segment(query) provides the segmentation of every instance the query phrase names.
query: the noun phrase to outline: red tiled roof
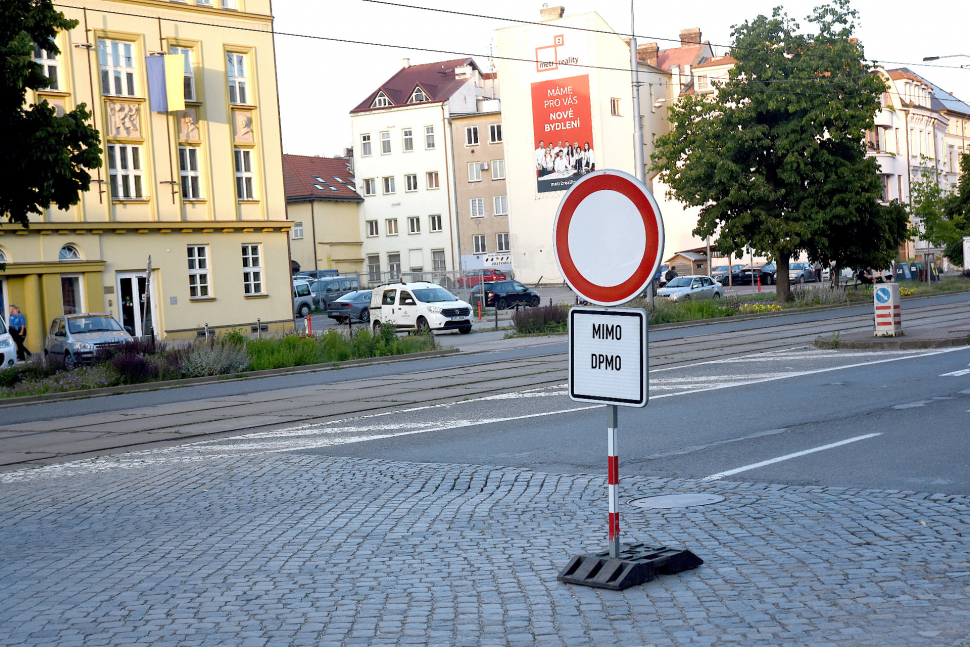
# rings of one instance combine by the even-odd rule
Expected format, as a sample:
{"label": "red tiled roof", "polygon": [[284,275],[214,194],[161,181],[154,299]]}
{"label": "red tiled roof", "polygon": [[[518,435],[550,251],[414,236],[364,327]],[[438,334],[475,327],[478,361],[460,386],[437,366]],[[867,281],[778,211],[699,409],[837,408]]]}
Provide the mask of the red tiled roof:
{"label": "red tiled roof", "polygon": [[911,72],[907,70],[898,69],[896,70],[891,70],[887,72],[892,80],[900,80],[905,79],[910,80],[925,86],[929,87],[926,81]]}
{"label": "red tiled roof", "polygon": [[674,66],[696,65],[708,47],[704,44],[687,47],[671,48],[659,52],[657,67],[662,69],[668,71]]}
{"label": "red tiled roof", "polygon": [[455,69],[468,64],[480,72],[480,69],[470,57],[433,63],[409,66],[401,69],[350,112],[353,113],[387,108],[370,108],[379,92],[383,92],[394,106],[405,105],[418,84],[431,98],[430,102],[442,102],[448,99],[470,79],[455,79]]}
{"label": "red tiled roof", "polygon": [[344,201],[362,201],[361,196],[355,191],[354,176],[350,170],[347,158],[333,158],[283,154],[284,190],[287,201],[313,199]]}
{"label": "red tiled roof", "polygon": [[727,55],[725,56],[721,56],[710,58],[699,64],[694,65],[693,69],[727,65],[734,65],[738,63],[738,61],[732,57]]}

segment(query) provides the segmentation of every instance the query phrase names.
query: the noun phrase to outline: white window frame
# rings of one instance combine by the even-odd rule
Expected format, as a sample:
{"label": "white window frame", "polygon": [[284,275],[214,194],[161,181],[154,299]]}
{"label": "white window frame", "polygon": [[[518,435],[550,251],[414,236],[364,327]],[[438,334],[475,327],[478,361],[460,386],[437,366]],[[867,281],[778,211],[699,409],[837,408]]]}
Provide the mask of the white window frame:
{"label": "white window frame", "polygon": [[379,229],[377,220],[367,220],[366,223],[367,237],[375,237],[379,236]]}
{"label": "white window frame", "polygon": [[304,236],[303,222],[294,222],[293,227],[291,233],[293,240],[302,240]]}
{"label": "white window frame", "polygon": [[487,253],[487,239],[486,235],[482,234],[473,235],[473,245],[475,254],[483,254]]}
{"label": "white window frame", "polygon": [[502,123],[496,124],[489,124],[489,144],[501,143],[503,142],[502,127]]}
{"label": "white window frame", "polygon": [[391,140],[389,131],[384,131],[380,133],[381,155],[388,155],[392,153]]}
{"label": "white window frame", "polygon": [[435,149],[435,141],[434,126],[425,126],[424,130],[425,144],[425,150],[431,150]]}
{"label": "white window frame", "polygon": [[382,183],[383,195],[391,195],[396,192],[395,181],[394,176],[386,176],[382,178]]}
{"label": "white window frame", "polygon": [[481,182],[482,180],[481,164],[478,162],[468,163],[468,182]]}
{"label": "white window frame", "polygon": [[443,225],[442,216],[439,214],[433,214],[429,216],[429,231],[432,233],[439,233],[443,231]]}
{"label": "white window frame", "polygon": [[387,218],[385,221],[385,230],[387,236],[395,236],[399,235],[398,218]]}
{"label": "white window frame", "polygon": [[484,202],[483,198],[471,198],[470,201],[470,218],[481,218],[485,216],[484,209]]}
{"label": "white window frame", "polygon": [[496,244],[497,242],[496,251],[498,253],[505,253],[510,252],[510,246],[509,233],[496,233]]}
{"label": "white window frame", "polygon": [[232,105],[248,105],[248,78],[247,74],[248,62],[248,56],[246,53],[234,52],[227,52],[227,76],[229,91],[229,100]]}
{"label": "white window frame", "polygon": [[611,112],[611,116],[621,116],[620,105],[620,98],[610,98]]}
{"label": "white window frame", "polygon": [[703,74],[695,76],[695,82],[696,90],[701,91],[707,91],[710,87],[710,78],[707,74]]}
{"label": "white window frame", "polygon": [[[389,252],[387,255],[388,259],[389,277],[391,281],[395,281],[400,278],[401,270],[400,252]],[[391,259],[394,257],[398,258],[396,262]]]}
{"label": "white window frame", "polygon": [[102,96],[137,96],[137,76],[135,64],[137,57],[135,51],[136,43],[114,39],[98,38],[98,57],[101,76]]}
{"label": "white window frame", "polygon": [[435,190],[440,188],[440,180],[438,172],[434,171],[426,172],[426,184],[428,190]]}
{"label": "white window frame", "polygon": [[365,196],[376,196],[376,178],[368,178],[363,180],[363,192]]}
{"label": "white window frame", "polygon": [[[491,176],[492,180],[503,180],[506,178],[505,169],[504,159],[500,159],[498,160],[492,160],[491,165]],[[501,170],[500,172],[496,172],[499,167]]]}
{"label": "white window frame", "polygon": [[183,200],[196,201],[204,199],[202,194],[201,177],[199,159],[201,152],[199,146],[179,146],[178,152],[181,194]]}
{"label": "white window frame", "polygon": [[493,215],[496,216],[508,216],[508,207],[507,196],[503,195],[501,196],[494,196],[493,201],[493,208],[494,206]]}
{"label": "white window frame", "polygon": [[237,7],[237,0],[221,0],[221,8],[226,9],[235,10]]}
{"label": "white window frame", "polygon": [[372,154],[372,145],[371,136],[368,132],[367,134],[361,134],[361,157],[370,157]]}
{"label": "white window frame", "polygon": [[45,76],[53,82],[44,89],[51,90],[59,90],[59,72],[60,65],[57,56],[47,50],[42,48],[35,43],[33,59],[36,64],[40,65]]}
{"label": "white window frame", "polygon": [[250,244],[242,244],[243,285],[245,295],[260,295],[265,294],[264,289],[263,270],[261,262],[262,255],[261,244]]}
{"label": "white window frame", "polygon": [[420,217],[416,216],[411,216],[413,217],[408,217],[408,231],[409,235],[417,234],[421,234],[420,227]]}
{"label": "white window frame", "polygon": [[381,91],[380,91],[370,106],[373,108],[390,107],[394,105],[387,96]]}
{"label": "white window frame", "polygon": [[367,264],[368,280],[375,283],[381,281],[380,258],[379,254],[367,255]]}
{"label": "white window frame", "polygon": [[109,143],[107,147],[107,161],[111,194],[112,200],[137,200],[146,199],[145,187],[141,162],[141,147],[136,145]]}
{"label": "white window frame", "polygon": [[211,269],[209,261],[211,258],[208,245],[187,245],[187,252],[190,299],[202,299],[211,298],[212,292],[210,282],[210,273]]}
{"label": "white window frame", "polygon": [[180,54],[185,57],[184,78],[184,85],[185,101],[196,102],[195,80],[193,63],[194,53],[191,48],[179,46],[170,46],[170,54]]}
{"label": "white window frame", "polygon": [[467,126],[465,129],[465,147],[475,146],[479,145],[479,137],[478,126]]}
{"label": "white window frame", "polygon": [[431,250],[432,260],[432,272],[446,272],[447,263],[444,249],[438,249],[436,250]]}
{"label": "white window frame", "polygon": [[402,150],[406,153],[414,151],[413,136],[413,129],[407,128],[402,130]]}
{"label": "white window frame", "polygon": [[405,177],[406,185],[405,192],[416,192],[418,189],[418,182],[416,174],[406,174]]}
{"label": "white window frame", "polygon": [[58,261],[78,261],[82,260],[80,252],[76,246],[72,244],[66,244],[59,250],[58,257]]}
{"label": "white window frame", "polygon": [[234,167],[236,183],[237,201],[254,201],[258,199],[255,190],[255,165],[253,159],[254,150],[246,148],[234,148]]}
{"label": "white window frame", "polygon": [[414,89],[414,90],[406,103],[410,104],[415,103],[425,102],[430,100],[430,96],[425,93],[422,88],[419,86]]}

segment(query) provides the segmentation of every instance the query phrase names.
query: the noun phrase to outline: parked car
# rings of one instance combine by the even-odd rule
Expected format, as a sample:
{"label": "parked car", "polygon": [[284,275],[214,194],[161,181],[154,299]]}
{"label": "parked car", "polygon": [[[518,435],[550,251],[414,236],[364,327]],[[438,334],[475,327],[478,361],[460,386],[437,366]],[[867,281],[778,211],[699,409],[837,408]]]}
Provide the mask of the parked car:
{"label": "parked car", "polygon": [[0,369],[12,366],[17,362],[17,352],[16,345],[7,328],[5,321],[0,316]]}
{"label": "parked car", "polygon": [[[727,266],[722,266],[714,269],[712,272],[711,278],[722,285],[729,283],[728,276],[729,271]],[[740,274],[745,266],[741,264],[730,265],[730,270],[731,278],[730,282],[732,285],[737,283],[740,278]]]}
{"label": "parked car", "polygon": [[363,291],[355,291],[344,295],[330,302],[328,309],[328,317],[339,322],[345,322],[349,320],[355,320],[366,323],[370,321],[370,303],[372,291],[367,290]]}
{"label": "parked car", "polygon": [[539,305],[540,299],[539,294],[517,281],[500,281],[485,285],[480,289],[476,289],[473,298],[482,298],[482,291],[484,291],[483,303],[487,306],[493,306],[500,310],[517,305],[535,307]]}
{"label": "parked car", "polygon": [[312,294],[309,282],[303,281],[294,281],[293,286],[294,310],[297,316],[304,317],[308,315],[314,307]]}
{"label": "parked car", "polygon": [[328,309],[330,303],[343,296],[352,292],[360,290],[360,283],[357,277],[340,276],[319,279],[310,282],[311,292],[314,297],[314,306]]}
{"label": "parked car", "polygon": [[314,270],[302,271],[292,277],[295,279],[299,279],[314,280],[322,278],[339,276],[339,270]]}
{"label": "parked car", "polygon": [[56,317],[52,322],[45,340],[44,354],[47,365],[60,364],[69,370],[80,364],[90,363],[98,351],[125,343],[132,340],[132,336],[110,315],[102,313],[87,313]]}
{"label": "parked car", "polygon": [[707,276],[680,276],[674,278],[666,284],[666,286],[658,290],[657,297],[671,302],[685,302],[693,300],[712,299],[719,299],[724,297],[724,287]]}
{"label": "parked car", "polygon": [[659,268],[657,273],[655,276],[655,280],[658,284],[658,287],[661,287],[666,284],[665,275],[670,268],[669,264],[662,264]]}
{"label": "parked car", "polygon": [[479,271],[471,271],[467,272],[462,276],[457,279],[456,284],[459,287],[473,287],[479,284],[479,282],[490,283],[498,281],[503,281],[509,278],[505,273],[500,270],[492,268],[487,268]]}
{"label": "parked car", "polygon": [[815,273],[811,263],[792,263],[789,267],[789,279],[790,283],[796,283],[815,282]]}
{"label": "parked car", "polygon": [[433,283],[423,282],[389,284],[376,288],[371,292],[370,315],[372,325],[375,330],[383,323],[394,324],[398,330],[413,330],[420,331],[458,329],[461,334],[471,333],[472,328],[471,315],[473,310],[469,304],[458,299],[447,290]]}
{"label": "parked car", "polygon": [[760,267],[749,266],[742,269],[734,283],[737,285],[754,285],[760,279],[762,283],[766,282]]}
{"label": "parked car", "polygon": [[768,263],[760,266],[762,285],[774,285],[777,281],[777,267],[775,263]]}

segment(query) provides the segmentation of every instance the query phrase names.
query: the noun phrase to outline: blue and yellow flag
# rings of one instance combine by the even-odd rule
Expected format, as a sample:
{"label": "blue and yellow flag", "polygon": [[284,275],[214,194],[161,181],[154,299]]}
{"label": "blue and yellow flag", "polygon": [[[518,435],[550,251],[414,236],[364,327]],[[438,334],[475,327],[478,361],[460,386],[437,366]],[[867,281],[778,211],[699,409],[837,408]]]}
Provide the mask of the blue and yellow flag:
{"label": "blue and yellow flag", "polygon": [[152,112],[166,112],[184,110],[185,106],[184,81],[185,77],[185,56],[181,54],[175,55],[149,56],[146,60],[150,107]]}

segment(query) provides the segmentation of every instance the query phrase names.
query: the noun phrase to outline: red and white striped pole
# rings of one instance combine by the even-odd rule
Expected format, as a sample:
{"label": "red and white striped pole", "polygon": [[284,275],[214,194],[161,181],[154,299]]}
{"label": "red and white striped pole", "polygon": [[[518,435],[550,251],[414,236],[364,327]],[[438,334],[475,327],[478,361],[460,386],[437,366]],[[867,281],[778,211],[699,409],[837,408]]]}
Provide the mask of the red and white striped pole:
{"label": "red and white striped pole", "polygon": [[607,405],[608,425],[608,480],[609,502],[609,553],[611,558],[618,558],[620,553],[619,505],[618,492],[618,456],[617,443],[618,409],[617,405]]}
{"label": "red and white striped pole", "polygon": [[311,315],[308,313],[305,320],[306,334],[308,337],[313,335],[312,328],[311,319]]}

